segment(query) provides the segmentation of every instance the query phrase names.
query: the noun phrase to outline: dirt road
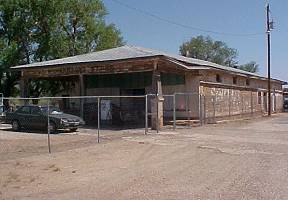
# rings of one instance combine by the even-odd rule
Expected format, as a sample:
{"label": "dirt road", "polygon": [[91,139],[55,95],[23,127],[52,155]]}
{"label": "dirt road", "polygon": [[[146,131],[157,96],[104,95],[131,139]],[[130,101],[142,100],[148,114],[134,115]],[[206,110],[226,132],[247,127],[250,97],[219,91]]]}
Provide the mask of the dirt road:
{"label": "dirt road", "polygon": [[0,131],[0,199],[114,199],[214,199],[250,199],[288,199],[288,114],[281,114],[270,119],[266,118],[260,120],[235,122],[224,124],[210,125],[189,129],[182,129],[175,132],[162,132],[158,134],[143,135],[141,131],[120,132],[103,138],[100,144],[95,143],[95,134],[93,130],[82,130],[76,135],[53,135],[52,140],[54,147],[52,155],[47,154],[45,134],[34,134],[14,133],[7,131]]}

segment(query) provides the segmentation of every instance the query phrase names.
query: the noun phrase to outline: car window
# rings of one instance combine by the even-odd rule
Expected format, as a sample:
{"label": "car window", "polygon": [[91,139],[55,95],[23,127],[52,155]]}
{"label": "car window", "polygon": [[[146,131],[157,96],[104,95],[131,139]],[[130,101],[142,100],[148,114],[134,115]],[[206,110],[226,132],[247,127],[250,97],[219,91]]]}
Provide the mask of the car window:
{"label": "car window", "polygon": [[31,107],[31,114],[41,114],[41,111],[39,107]]}
{"label": "car window", "polygon": [[19,108],[18,113],[26,114],[30,114],[30,107],[26,106],[22,106],[24,107]]}
{"label": "car window", "polygon": [[[63,112],[57,107],[52,106],[50,107],[49,108],[49,114],[63,114]],[[43,107],[41,108],[42,112],[47,114],[48,108],[49,107]]]}

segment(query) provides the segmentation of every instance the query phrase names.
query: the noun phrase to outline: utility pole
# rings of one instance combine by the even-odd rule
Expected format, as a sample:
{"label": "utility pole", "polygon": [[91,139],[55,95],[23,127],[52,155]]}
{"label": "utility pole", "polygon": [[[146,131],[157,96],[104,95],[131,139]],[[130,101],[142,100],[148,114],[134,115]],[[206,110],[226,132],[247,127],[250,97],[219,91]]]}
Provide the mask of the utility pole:
{"label": "utility pole", "polygon": [[270,44],[271,40],[270,35],[271,31],[273,28],[273,22],[274,21],[270,22],[270,6],[268,2],[266,7],[267,23],[267,32],[266,30],[267,36],[267,59],[268,77],[268,116],[271,116],[271,76],[270,69],[271,61],[270,57],[271,53],[270,49],[271,45]]}

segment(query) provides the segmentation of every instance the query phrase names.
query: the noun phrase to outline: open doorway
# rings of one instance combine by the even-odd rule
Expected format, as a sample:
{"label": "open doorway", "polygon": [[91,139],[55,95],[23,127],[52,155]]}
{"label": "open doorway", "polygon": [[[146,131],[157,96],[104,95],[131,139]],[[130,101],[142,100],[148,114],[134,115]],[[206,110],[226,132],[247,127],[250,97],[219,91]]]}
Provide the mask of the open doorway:
{"label": "open doorway", "polygon": [[[145,98],[137,98],[129,97],[131,98],[126,97],[122,97],[121,99],[120,97],[120,103],[119,108],[113,108],[119,111],[117,112],[112,112],[117,114],[118,115],[113,117],[116,119],[119,117],[119,122],[130,122],[134,124],[138,124],[143,122],[145,114]],[[145,88],[141,89],[120,89],[120,95],[123,96],[140,96],[145,95]]]}

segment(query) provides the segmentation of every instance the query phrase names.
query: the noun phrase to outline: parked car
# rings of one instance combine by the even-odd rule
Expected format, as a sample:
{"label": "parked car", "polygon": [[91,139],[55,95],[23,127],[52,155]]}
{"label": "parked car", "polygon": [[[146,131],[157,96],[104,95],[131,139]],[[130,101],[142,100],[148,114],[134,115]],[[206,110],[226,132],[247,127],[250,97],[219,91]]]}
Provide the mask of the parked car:
{"label": "parked car", "polygon": [[70,129],[71,131],[75,131],[81,126],[85,124],[85,123],[80,117],[68,114],[63,113],[59,108],[50,106],[46,106],[28,105],[19,107],[15,112],[7,112],[5,119],[6,123],[12,124],[12,129],[15,131],[21,130],[22,128],[33,129],[46,129],[48,124],[48,109],[49,111],[49,127],[51,133],[55,133],[59,129]]}
{"label": "parked car", "polygon": [[5,119],[5,115],[6,115],[4,110],[4,106],[2,104],[0,107],[0,122],[3,122]]}

